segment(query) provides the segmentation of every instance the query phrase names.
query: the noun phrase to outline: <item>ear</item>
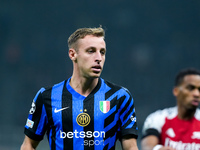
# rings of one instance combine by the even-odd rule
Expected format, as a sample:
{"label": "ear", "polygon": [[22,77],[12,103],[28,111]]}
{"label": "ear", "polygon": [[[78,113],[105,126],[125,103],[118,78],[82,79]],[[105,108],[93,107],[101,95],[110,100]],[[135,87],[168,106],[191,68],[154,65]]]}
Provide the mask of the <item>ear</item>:
{"label": "ear", "polygon": [[75,49],[69,49],[68,56],[69,54],[69,58],[73,61],[77,61],[76,60],[77,53]]}
{"label": "ear", "polygon": [[173,90],[173,95],[176,97],[177,96],[179,92],[179,88],[178,87],[174,87]]}

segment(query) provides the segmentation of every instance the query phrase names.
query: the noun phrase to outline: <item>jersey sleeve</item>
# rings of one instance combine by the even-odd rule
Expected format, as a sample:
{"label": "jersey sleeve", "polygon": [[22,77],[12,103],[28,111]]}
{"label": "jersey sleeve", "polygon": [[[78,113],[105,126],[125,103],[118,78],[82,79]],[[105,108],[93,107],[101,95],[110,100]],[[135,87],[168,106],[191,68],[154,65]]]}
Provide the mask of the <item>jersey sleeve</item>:
{"label": "jersey sleeve", "polygon": [[38,141],[42,140],[46,130],[47,122],[48,124],[47,117],[44,106],[43,102],[42,93],[45,89],[43,88],[41,88],[38,92],[33,100],[29,113],[25,127],[24,133],[30,138],[34,140]]}
{"label": "jersey sleeve", "polygon": [[165,111],[161,110],[157,110],[156,112],[152,113],[151,114],[147,116],[146,121],[145,119],[142,131],[142,138],[143,138],[149,135],[154,135],[158,137],[159,139],[161,131],[161,130],[163,126],[165,121],[166,115]]}
{"label": "jersey sleeve", "polygon": [[123,136],[127,135],[131,135],[135,138],[139,137],[138,136],[138,128],[136,120],[136,115],[135,111],[134,102],[133,98],[131,94],[127,89],[123,88],[125,95],[121,97],[120,106],[119,111],[120,109],[120,139],[124,137]]}

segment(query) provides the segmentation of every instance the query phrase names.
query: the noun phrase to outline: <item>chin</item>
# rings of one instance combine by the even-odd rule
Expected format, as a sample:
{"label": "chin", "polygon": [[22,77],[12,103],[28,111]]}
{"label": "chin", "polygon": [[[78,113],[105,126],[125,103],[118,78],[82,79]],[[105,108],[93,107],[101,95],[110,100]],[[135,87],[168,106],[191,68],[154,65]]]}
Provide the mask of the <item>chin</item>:
{"label": "chin", "polygon": [[187,109],[190,111],[197,111],[195,110],[199,107],[195,106],[191,106],[191,107]]}
{"label": "chin", "polygon": [[89,77],[95,78],[99,78],[100,77],[100,73],[95,73],[93,74]]}
{"label": "chin", "polygon": [[101,76],[90,76],[95,79],[95,78],[99,78]]}
{"label": "chin", "polygon": [[99,78],[101,76],[99,75],[88,75],[84,77],[87,77],[85,78],[92,79]]}

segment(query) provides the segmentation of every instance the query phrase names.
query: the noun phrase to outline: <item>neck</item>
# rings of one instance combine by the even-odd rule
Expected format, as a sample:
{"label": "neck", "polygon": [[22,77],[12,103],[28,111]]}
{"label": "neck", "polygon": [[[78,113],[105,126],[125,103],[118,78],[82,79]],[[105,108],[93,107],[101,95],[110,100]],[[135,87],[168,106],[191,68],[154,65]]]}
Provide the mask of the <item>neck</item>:
{"label": "neck", "polygon": [[185,108],[178,108],[178,118],[184,120],[189,120],[194,117],[194,115],[196,111],[196,109],[189,109],[189,110]]}
{"label": "neck", "polygon": [[89,95],[96,86],[98,83],[98,78],[83,78],[85,77],[78,78],[72,75],[70,82],[70,86],[77,92],[82,95],[86,97]]}

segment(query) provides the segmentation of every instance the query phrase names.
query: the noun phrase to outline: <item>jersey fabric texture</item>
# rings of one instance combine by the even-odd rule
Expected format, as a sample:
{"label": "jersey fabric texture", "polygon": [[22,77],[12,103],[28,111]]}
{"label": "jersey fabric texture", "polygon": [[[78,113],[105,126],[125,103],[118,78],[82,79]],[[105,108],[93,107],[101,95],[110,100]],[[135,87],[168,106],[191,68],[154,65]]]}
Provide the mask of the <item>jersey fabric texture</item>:
{"label": "jersey fabric texture", "polygon": [[32,104],[25,127],[25,134],[30,138],[38,141],[42,140],[45,133],[47,133],[47,136],[51,150],[114,150],[116,141],[119,137],[120,140],[124,135],[132,134],[134,138],[137,138],[138,132],[133,98],[127,89],[113,84],[100,78],[96,87],[87,97],[85,97],[76,92],[69,84],[70,78],[58,84],[57,84],[50,88],[41,88],[36,95]]}
{"label": "jersey fabric texture", "polygon": [[177,116],[177,111],[178,113],[177,107],[171,107],[173,108],[168,108],[161,110],[159,110],[149,115],[146,119],[144,123],[143,130],[142,129],[143,138],[149,135],[153,135],[157,136],[160,140],[160,144],[164,145],[165,146],[169,146],[177,150],[200,150],[200,111],[198,108],[193,118],[187,121],[179,119]]}

